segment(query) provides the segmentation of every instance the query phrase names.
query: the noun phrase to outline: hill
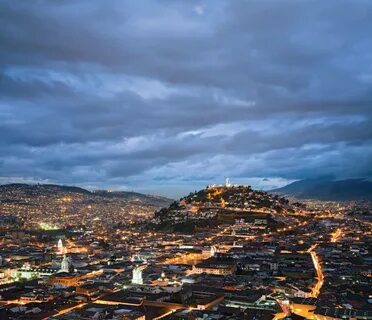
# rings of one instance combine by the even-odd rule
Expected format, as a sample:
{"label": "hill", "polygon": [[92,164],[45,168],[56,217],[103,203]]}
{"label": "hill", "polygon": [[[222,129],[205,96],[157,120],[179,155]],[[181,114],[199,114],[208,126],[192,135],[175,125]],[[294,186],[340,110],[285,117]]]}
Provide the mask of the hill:
{"label": "hill", "polygon": [[123,199],[130,201],[141,201],[159,207],[167,206],[173,201],[165,197],[150,195],[129,191],[110,191],[104,190],[90,191],[80,187],[63,185],[49,184],[30,184],[14,183],[10,184],[0,185],[0,193],[6,193],[11,194],[11,192],[21,194],[24,196],[50,196],[67,195],[65,194],[85,195],[93,197],[99,197],[112,199],[116,198]]}
{"label": "hill", "polygon": [[15,216],[20,223],[25,227],[30,229],[39,227],[45,228],[45,226],[57,228],[74,227],[83,225],[87,226],[91,226],[97,223],[115,226],[116,224],[129,223],[136,220],[152,216],[155,211],[163,207],[168,207],[172,200],[162,197],[122,191],[118,192],[100,191],[91,191],[78,187],[47,184],[37,184],[33,185],[23,184],[8,184],[6,185],[0,185],[0,216]]}
{"label": "hill", "polygon": [[[200,228],[211,227],[226,223],[233,223],[237,220],[254,221],[256,219],[270,220],[273,214],[280,214],[293,213],[298,207],[289,203],[287,199],[279,197],[277,194],[273,196],[263,191],[255,191],[249,186],[208,186],[207,188],[191,193],[187,196],[182,198],[178,201],[173,202],[168,208],[163,208],[155,213],[155,222],[160,229],[167,229],[175,231],[192,232],[196,229]],[[301,206],[299,203],[295,205]]]}
{"label": "hill", "polygon": [[91,192],[85,189],[79,187],[73,186],[69,186],[50,184],[30,184],[15,183],[9,184],[0,185],[0,192],[16,191],[23,192],[26,196],[26,194],[32,196],[41,193],[47,194],[54,193],[66,193],[70,192],[73,193],[86,194],[90,194]]}
{"label": "hill", "polygon": [[271,193],[278,194],[284,196],[289,196],[301,199],[310,199],[334,201],[368,200],[372,200],[372,182],[364,179],[331,180],[327,179],[308,179],[294,182],[284,187],[268,191]]}

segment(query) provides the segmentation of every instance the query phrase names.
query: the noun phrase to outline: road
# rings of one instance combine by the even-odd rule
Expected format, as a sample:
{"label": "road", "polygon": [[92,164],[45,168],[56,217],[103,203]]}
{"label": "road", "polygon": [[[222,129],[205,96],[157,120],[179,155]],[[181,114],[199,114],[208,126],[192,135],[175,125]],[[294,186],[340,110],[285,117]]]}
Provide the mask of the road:
{"label": "road", "polygon": [[56,313],[47,317],[42,319],[42,320],[46,320],[52,318],[50,317],[55,317],[69,312],[75,309],[81,308],[86,305],[88,304],[86,303],[82,303],[71,307],[66,307],[68,308],[63,309]]}

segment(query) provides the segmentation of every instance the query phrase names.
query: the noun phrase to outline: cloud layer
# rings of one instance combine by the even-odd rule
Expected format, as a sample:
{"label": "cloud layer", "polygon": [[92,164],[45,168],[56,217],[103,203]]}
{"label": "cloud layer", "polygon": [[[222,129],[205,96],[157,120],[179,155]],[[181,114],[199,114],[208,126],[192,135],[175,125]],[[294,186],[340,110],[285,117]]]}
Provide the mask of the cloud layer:
{"label": "cloud layer", "polygon": [[14,1],[0,1],[0,165],[0,181],[22,180],[47,181],[96,187],[126,188],[175,196],[206,184],[219,182],[227,175],[233,180],[267,188],[277,186],[292,180],[328,174],[338,177],[371,177],[372,143],[371,103],[372,99],[372,41],[368,31],[372,29],[372,4],[369,0],[286,1],[202,1],[71,1]]}

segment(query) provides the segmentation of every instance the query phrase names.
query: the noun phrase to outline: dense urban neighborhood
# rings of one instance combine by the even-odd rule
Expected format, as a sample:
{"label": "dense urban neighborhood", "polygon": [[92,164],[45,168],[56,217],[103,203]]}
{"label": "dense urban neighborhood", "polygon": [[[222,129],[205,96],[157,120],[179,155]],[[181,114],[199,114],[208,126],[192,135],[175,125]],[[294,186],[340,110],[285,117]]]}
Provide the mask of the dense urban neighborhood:
{"label": "dense urban neighborhood", "polygon": [[163,198],[133,194],[113,194],[101,191],[93,193],[80,188],[42,185],[7,185],[0,188],[0,319],[49,319],[175,319],[372,319],[372,272],[371,245],[372,225],[369,201],[340,203],[311,200],[299,202],[253,189],[249,186],[233,185],[227,180],[224,185],[211,185],[175,201]]}

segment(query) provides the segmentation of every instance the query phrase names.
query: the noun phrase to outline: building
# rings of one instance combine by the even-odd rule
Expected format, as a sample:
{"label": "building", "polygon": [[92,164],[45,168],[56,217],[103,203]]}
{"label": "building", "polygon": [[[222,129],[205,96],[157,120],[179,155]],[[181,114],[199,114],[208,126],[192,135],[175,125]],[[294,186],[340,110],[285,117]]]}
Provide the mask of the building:
{"label": "building", "polygon": [[137,266],[139,267],[135,267],[132,272],[132,284],[140,285],[144,284],[143,283],[142,271],[147,267],[145,266]]}
{"label": "building", "polygon": [[58,272],[58,269],[50,268],[42,268],[32,267],[28,264],[24,264],[21,268],[14,271],[11,275],[14,278],[18,280],[21,279],[26,279],[26,280],[43,278],[44,277],[48,277]]}
{"label": "building", "polygon": [[204,273],[216,275],[231,275],[235,273],[237,269],[237,268],[234,262],[230,260],[220,259],[216,259],[212,257],[212,258],[203,261],[193,266],[193,272],[199,274]]}
{"label": "building", "polygon": [[64,252],[64,248],[63,244],[62,239],[59,239],[57,245],[57,250],[58,254],[63,254]]}
{"label": "building", "polygon": [[47,281],[47,284],[52,286],[61,287],[68,287],[72,286],[76,287],[80,285],[80,283],[87,279],[97,276],[101,274],[102,274],[102,270],[95,270],[97,271],[93,271],[85,273],[67,273],[63,272],[57,273],[49,277]]}
{"label": "building", "polygon": [[71,258],[69,257],[65,254],[61,263],[61,268],[59,272],[63,272],[66,273],[72,272],[73,267],[72,266]]}

